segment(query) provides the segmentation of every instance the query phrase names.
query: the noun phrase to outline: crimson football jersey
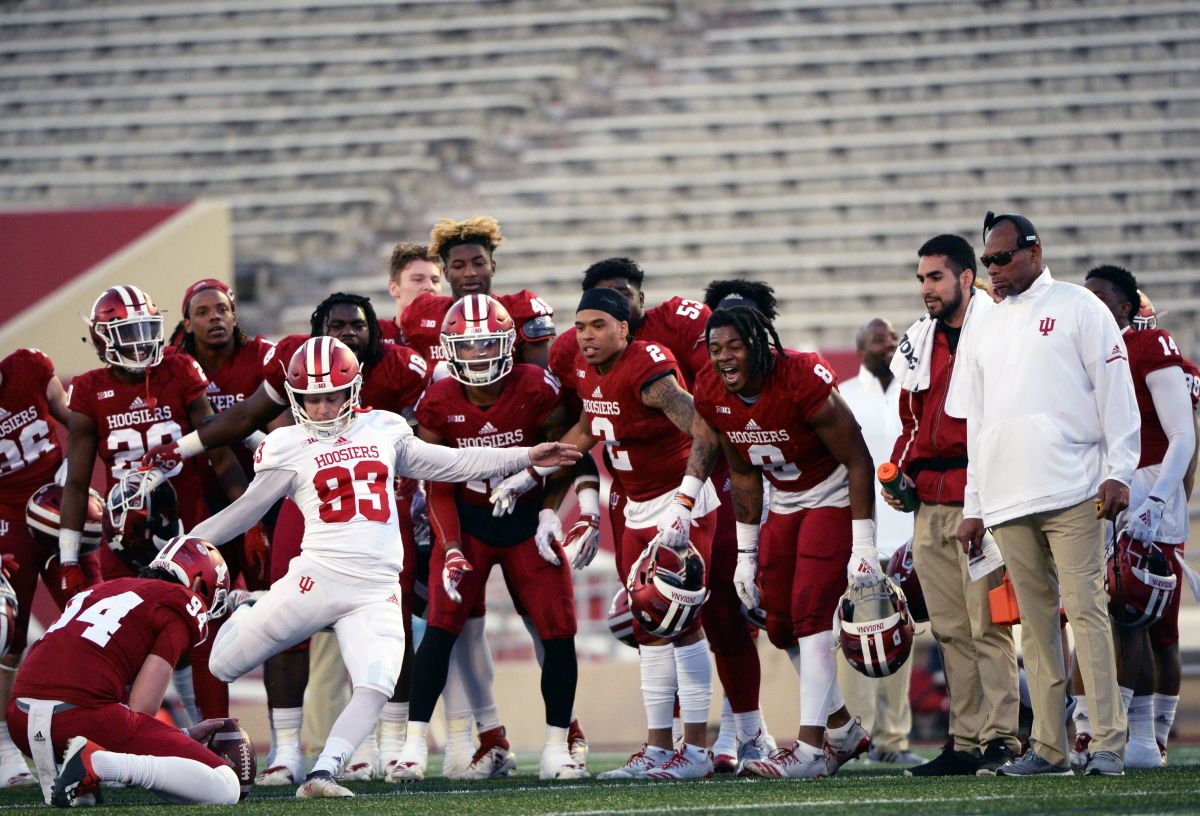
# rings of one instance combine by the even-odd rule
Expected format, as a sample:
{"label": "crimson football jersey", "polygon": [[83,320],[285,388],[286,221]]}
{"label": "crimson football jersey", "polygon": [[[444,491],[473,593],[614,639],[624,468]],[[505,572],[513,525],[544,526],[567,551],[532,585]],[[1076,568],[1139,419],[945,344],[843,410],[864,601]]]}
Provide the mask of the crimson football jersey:
{"label": "crimson football jersey", "polygon": [[839,464],[807,422],[827,400],[836,383],[832,367],[816,353],[789,351],[785,357],[777,359],[775,366],[765,379],[758,400],[748,405],[728,390],[710,366],[702,369],[697,379],[694,395],[695,409],[708,423],[724,436],[748,463],[760,469],[774,487],[787,492],[801,492],[821,483],[835,471]]}
{"label": "crimson football jersey", "polygon": [[[362,371],[363,381],[360,397],[362,406],[403,414],[410,411],[423,392],[428,378],[428,367],[423,357],[406,346],[394,344],[382,346],[382,359]],[[285,387],[286,375],[285,367],[296,351],[311,336],[307,335],[291,335],[281,339],[263,365],[263,376],[273,400],[283,405],[289,405]]]}
{"label": "crimson football jersey", "polygon": [[606,445],[612,467],[628,497],[635,501],[649,501],[678,486],[684,475],[692,438],[679,430],[663,412],[645,405],[641,399],[642,386],[664,375],[673,375],[682,383],[682,375],[671,352],[660,346],[634,340],[620,355],[606,374],[599,373],[595,366],[584,366],[584,377],[576,383],[583,406],[583,427],[596,440]]}
{"label": "crimson football jersey", "polygon": [[[494,404],[484,407],[474,405],[467,397],[463,385],[452,378],[445,378],[431,385],[417,407],[416,416],[420,426],[439,435],[443,444],[452,447],[527,447],[541,442],[541,426],[559,402],[560,385],[551,372],[532,364],[517,364],[502,382],[502,388]],[[541,508],[541,489],[532,490],[519,497],[513,515],[498,519],[493,517],[489,497],[492,490],[502,479],[496,479],[494,484],[489,480],[476,480],[455,484],[455,495],[461,528],[474,536],[497,546],[507,546],[528,539],[536,530],[538,512]]]}
{"label": "crimson football jersey", "polygon": [[[199,364],[185,353],[165,357],[159,365],[146,370],[147,382],[130,384],[119,381],[109,366],[98,368],[75,377],[68,392],[69,408],[88,417],[95,425],[98,443],[97,454],[105,466],[106,476],[105,494],[127,473],[137,467],[145,451],[180,438],[193,429],[187,408],[197,399],[205,395],[208,381]],[[205,516],[199,471],[194,463],[188,462],[168,474],[179,497],[181,518],[188,529]]]}
{"label": "crimson football jersey", "polygon": [[1129,357],[1129,364],[1141,419],[1141,457],[1137,466],[1141,468],[1161,463],[1168,447],[1168,440],[1161,426],[1146,379],[1151,372],[1170,367],[1184,367],[1184,361],[1176,343],[1169,333],[1160,329],[1136,331],[1127,328],[1123,334]]}
{"label": "crimson football jersey", "polygon": [[199,597],[179,584],[154,579],[120,578],[93,586],[73,596],[59,617],[27,654],[13,685],[14,696],[60,701],[91,708],[126,701],[126,689],[137,676],[149,654],[158,655],[174,668],[185,651],[206,639],[206,608]]}
{"label": "crimson football jersey", "polygon": [[1200,406],[1200,369],[1192,362],[1185,358],[1183,361],[1183,368],[1190,396],[1192,402],[1193,410]]}
{"label": "crimson football jersey", "polygon": [[[401,318],[402,330],[407,343],[432,365],[446,358],[440,339],[442,322],[454,301],[452,296],[422,294],[405,309]],[[524,289],[517,293],[501,295],[490,295],[505,307],[513,321],[516,331],[516,349],[525,343],[546,341],[554,335],[553,308],[530,290]]]}
{"label": "crimson football jersey", "polygon": [[11,504],[23,506],[29,495],[52,479],[63,458],[63,452],[56,435],[57,423],[50,412],[46,394],[49,382],[55,375],[53,364],[49,357],[36,349],[18,349],[0,361],[0,476],[0,504]]}
{"label": "crimson football jersey", "polygon": [[396,322],[394,318],[384,318],[378,322],[381,343],[386,344],[405,344],[404,338],[401,328]]}

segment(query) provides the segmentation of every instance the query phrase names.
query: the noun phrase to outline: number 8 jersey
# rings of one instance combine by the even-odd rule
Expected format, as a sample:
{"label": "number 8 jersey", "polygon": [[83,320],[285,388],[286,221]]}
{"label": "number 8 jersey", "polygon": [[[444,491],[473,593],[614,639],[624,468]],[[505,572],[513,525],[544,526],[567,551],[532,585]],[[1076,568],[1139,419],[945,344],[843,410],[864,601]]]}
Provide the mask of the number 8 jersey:
{"label": "number 8 jersey", "polygon": [[751,466],[760,468],[773,487],[772,492],[801,493],[825,482],[840,466],[809,425],[808,420],[825,402],[836,385],[831,366],[815,353],[788,351],[787,356],[777,359],[773,369],[764,380],[760,394],[750,405],[726,388],[710,365],[697,375],[694,398],[696,411],[714,428],[723,435]]}

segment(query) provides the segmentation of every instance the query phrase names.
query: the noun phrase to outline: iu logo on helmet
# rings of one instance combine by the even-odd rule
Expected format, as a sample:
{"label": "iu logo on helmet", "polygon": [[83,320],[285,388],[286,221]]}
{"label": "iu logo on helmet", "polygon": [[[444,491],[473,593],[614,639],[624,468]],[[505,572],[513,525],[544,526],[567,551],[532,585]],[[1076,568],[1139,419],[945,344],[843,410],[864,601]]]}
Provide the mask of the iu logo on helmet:
{"label": "iu logo on helmet", "polygon": [[301,594],[305,594],[313,588],[315,584],[314,580],[308,576],[302,576],[300,579],[298,584]]}
{"label": "iu logo on helmet", "polygon": [[1043,336],[1048,336],[1049,333],[1053,331],[1056,323],[1056,319],[1052,317],[1041,318],[1039,325],[1039,330]]}

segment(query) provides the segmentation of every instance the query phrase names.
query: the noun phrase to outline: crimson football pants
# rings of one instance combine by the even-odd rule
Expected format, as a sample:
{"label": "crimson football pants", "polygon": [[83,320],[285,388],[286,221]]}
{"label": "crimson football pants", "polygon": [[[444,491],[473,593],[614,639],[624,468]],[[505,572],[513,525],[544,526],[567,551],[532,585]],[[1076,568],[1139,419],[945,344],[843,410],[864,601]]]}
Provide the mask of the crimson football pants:
{"label": "crimson football pants", "polygon": [[1176,578],[1176,587],[1169,604],[1160,620],[1147,629],[1152,649],[1156,651],[1179,643],[1179,619],[1180,599],[1187,582],[1176,556],[1177,551],[1182,558],[1184,545],[1167,545],[1159,544],[1173,574]]}
{"label": "crimson football pants", "polygon": [[[228,764],[223,759],[183,733],[178,727],[163,722],[147,714],[136,712],[121,704],[113,703],[93,708],[79,707],[55,714],[52,721],[51,738],[55,754],[61,754],[70,738],[82,736],[113,752],[155,756],[173,756],[194,760],[212,768],[219,768]],[[9,701],[6,713],[7,723],[12,740],[25,756],[32,756],[28,739],[28,714],[19,708],[15,697]]]}
{"label": "crimson football pants", "polygon": [[794,645],[799,638],[830,630],[837,605],[847,586],[846,569],[850,558],[851,540],[851,515],[848,507],[821,507],[785,514],[769,513],[760,535],[759,574],[762,607],[767,615],[767,634],[772,644],[783,650]]}
{"label": "crimson football pants", "polygon": [[[649,543],[658,533],[657,527],[635,528],[625,525],[617,554],[618,576],[623,585],[629,574],[630,569]],[[705,580],[711,587],[711,565],[712,543],[717,521],[717,512],[715,510],[698,519],[694,519],[690,534],[690,540],[703,557],[706,568]],[[644,632],[639,624],[636,615],[633,618],[633,630],[635,638],[639,644],[656,642],[660,639]],[[690,633],[702,624],[702,616],[685,632],[681,632],[680,636]]]}

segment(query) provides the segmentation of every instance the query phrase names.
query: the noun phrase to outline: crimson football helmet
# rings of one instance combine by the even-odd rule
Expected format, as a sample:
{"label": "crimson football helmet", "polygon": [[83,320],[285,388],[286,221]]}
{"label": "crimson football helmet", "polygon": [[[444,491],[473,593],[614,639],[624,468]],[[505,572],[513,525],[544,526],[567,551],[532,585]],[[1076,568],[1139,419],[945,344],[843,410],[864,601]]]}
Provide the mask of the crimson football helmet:
{"label": "crimson football helmet", "polygon": [[914,628],[903,591],[889,577],[880,582],[866,587],[850,587],[840,600],[834,618],[834,633],[840,648],[848,663],[861,674],[874,678],[892,675],[902,666],[911,653]]}
{"label": "crimson football helmet", "polygon": [[497,300],[488,295],[466,295],[451,306],[443,321],[441,329],[441,344],[448,361],[451,376],[463,384],[481,386],[496,382],[510,372],[514,364],[512,353],[516,336],[514,323],[506,308]]}
{"label": "crimson football helmet", "polygon": [[136,571],[147,566],[170,539],[182,533],[176,492],[162,471],[153,468],[146,471],[135,470],[128,473],[111,489],[105,503],[102,525],[104,537],[110,549],[127,566]]}
{"label": "crimson football helmet", "polygon": [[633,615],[643,630],[659,638],[673,639],[694,630],[700,623],[701,609],[709,594],[706,584],[706,567],[702,556],[692,544],[682,553],[658,543],[657,538],[651,541],[634,566],[628,588]]}
{"label": "crimson football helmet", "polygon": [[[361,408],[360,397],[362,378],[359,362],[353,351],[334,337],[322,336],[307,339],[293,355],[288,366],[285,386],[296,423],[318,439],[334,437],[344,432]],[[333,418],[322,420],[310,418],[304,406],[303,395],[320,395],[347,390],[347,398]]]}
{"label": "crimson football helmet", "polygon": [[913,543],[911,538],[905,545],[894,552],[886,567],[885,574],[894,581],[904,594],[913,621],[917,623],[929,622],[929,615],[922,588],[913,561]]}
{"label": "crimson football helmet", "polygon": [[634,648],[638,646],[634,633],[629,591],[624,587],[620,587],[614,596],[607,613],[607,623],[610,630],[615,637],[623,643]]}
{"label": "crimson football helmet", "polygon": [[108,288],[95,300],[88,320],[92,342],[102,360],[110,365],[131,370],[143,370],[156,365],[162,360],[164,347],[163,319],[151,298],[140,287],[125,285]]}
{"label": "crimson football helmet", "polygon": [[1140,301],[1138,310],[1131,318],[1131,325],[1134,330],[1145,330],[1156,329],[1158,318],[1166,315],[1168,312],[1157,313],[1153,304],[1146,294],[1138,289]]}
{"label": "crimson football helmet", "polygon": [[229,572],[226,562],[217,548],[208,541],[192,536],[181,535],[170,540],[148,565],[152,569],[161,569],[175,576],[179,583],[196,593],[205,604],[209,620],[220,618],[228,611],[227,602],[230,586]]}
{"label": "crimson football helmet", "polygon": [[18,612],[18,603],[15,591],[8,579],[0,574],[0,656],[8,653],[16,637],[16,623]]}
{"label": "crimson football helmet", "polygon": [[[30,536],[44,548],[47,555],[57,554],[63,492],[63,488],[52,482],[41,487],[31,495],[26,506],[26,521]],[[101,542],[103,533],[104,498],[95,490],[89,489],[85,520],[80,543],[80,555],[97,550]]]}
{"label": "crimson football helmet", "polygon": [[1105,584],[1109,597],[1108,610],[1115,622],[1128,627],[1146,627],[1157,623],[1166,612],[1178,587],[1178,579],[1166,555],[1158,546],[1141,542],[1126,532],[1122,532],[1108,554],[1106,566]]}

